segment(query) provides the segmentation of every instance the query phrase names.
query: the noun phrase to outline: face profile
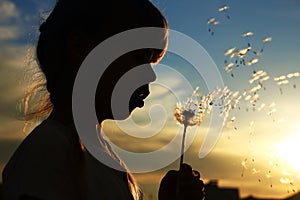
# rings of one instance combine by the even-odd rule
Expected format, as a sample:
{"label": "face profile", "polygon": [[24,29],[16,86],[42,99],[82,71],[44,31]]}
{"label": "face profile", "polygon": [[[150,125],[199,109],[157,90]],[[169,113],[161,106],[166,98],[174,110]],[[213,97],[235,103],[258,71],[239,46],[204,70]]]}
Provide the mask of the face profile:
{"label": "face profile", "polygon": [[144,100],[150,93],[149,88],[149,84],[155,80],[156,76],[153,70],[153,63],[156,63],[160,57],[156,58],[154,57],[155,50],[143,49],[141,50],[136,50],[125,54],[116,59],[112,63],[104,72],[99,81],[95,97],[95,107],[99,122],[105,113],[106,114],[105,118],[119,120],[126,119],[135,108],[140,108],[144,106]]}

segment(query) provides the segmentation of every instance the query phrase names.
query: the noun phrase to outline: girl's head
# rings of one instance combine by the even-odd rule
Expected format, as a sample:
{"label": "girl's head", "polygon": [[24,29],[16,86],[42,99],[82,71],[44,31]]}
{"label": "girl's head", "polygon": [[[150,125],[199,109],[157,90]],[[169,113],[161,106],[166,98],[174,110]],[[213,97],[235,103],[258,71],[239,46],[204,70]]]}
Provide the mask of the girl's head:
{"label": "girl's head", "polygon": [[[166,32],[166,36],[162,40],[166,47],[167,43],[167,22],[159,10],[148,0],[109,0],[105,1],[93,0],[58,0],[53,10],[47,19],[40,27],[40,35],[37,47],[37,59],[41,69],[47,80],[47,88],[50,93],[50,99],[55,108],[71,108],[72,92],[73,84],[78,70],[83,61],[90,51],[100,43],[106,39],[118,33],[135,28],[146,27],[158,27],[165,28]],[[140,64],[157,62],[163,55],[166,50],[150,49],[140,49],[123,55],[109,66],[99,81],[96,97],[96,108],[99,120],[103,120],[107,118],[112,118],[110,106],[110,100],[113,89],[116,83],[122,75],[132,68]],[[140,105],[133,105],[136,101],[131,99],[130,111]],[[144,94],[148,90],[144,85],[141,90]],[[130,58],[134,57],[143,58],[138,61]],[[107,66],[98,66],[102,68]]]}

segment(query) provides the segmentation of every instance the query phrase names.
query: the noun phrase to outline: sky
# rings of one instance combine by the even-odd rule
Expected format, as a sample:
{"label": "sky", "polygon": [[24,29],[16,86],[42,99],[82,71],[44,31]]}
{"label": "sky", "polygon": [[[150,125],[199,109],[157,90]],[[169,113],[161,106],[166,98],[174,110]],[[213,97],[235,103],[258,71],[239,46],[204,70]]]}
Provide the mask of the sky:
{"label": "sky", "polygon": [[[300,2],[296,0],[275,0],[269,1],[249,0],[188,0],[184,1],[155,0],[151,1],[160,9],[167,19],[170,29],[183,33],[201,45],[217,68],[225,84],[230,90],[239,92],[242,96],[237,109],[231,111],[219,138],[211,152],[203,158],[198,157],[199,150],[206,137],[213,119],[208,114],[199,127],[188,127],[187,140],[191,145],[185,154],[185,161],[199,171],[205,182],[215,179],[219,179],[219,185],[223,187],[238,187],[243,197],[251,194],[260,197],[285,197],[300,189],[300,161],[298,156],[300,139],[299,89],[300,85],[299,77],[290,77],[295,73],[300,71],[300,59],[298,55],[300,51],[299,27],[300,19]],[[0,0],[0,122],[0,171],[29,130],[23,132],[24,125],[22,121],[16,119],[16,105],[25,93],[27,85],[24,81],[24,73],[34,57],[33,51],[38,35],[38,25],[55,4],[54,0],[37,1],[37,0],[16,1]],[[202,77],[186,59],[168,52],[160,63],[170,67],[167,71],[159,65],[154,67],[159,80],[151,84],[151,95],[147,98],[144,109],[137,109],[131,118],[137,126],[132,126],[132,121],[121,122],[126,130],[122,130],[112,121],[107,121],[104,127],[105,133],[115,145],[126,150],[139,153],[150,152],[166,146],[174,137],[182,132],[182,126],[174,122],[174,109],[178,100],[182,101],[191,95],[191,91],[186,89],[186,79],[192,87],[199,86],[199,91],[204,95],[208,93],[207,77]],[[135,174],[144,191],[155,196],[160,179],[169,169],[178,169],[178,159],[161,169],[152,172]],[[248,47],[249,42],[252,49],[244,57],[247,62],[257,57],[260,61],[256,64],[236,67],[235,60],[238,56],[231,59],[223,54],[229,49],[234,47],[238,50]],[[259,72],[262,69],[269,77],[258,91],[259,99],[255,104],[250,100],[255,94],[248,92],[258,84],[249,82],[253,75],[253,71]],[[144,134],[145,138],[136,138],[125,134],[129,131]],[[227,72],[223,67],[232,61],[234,65],[231,72]],[[167,149],[166,152],[173,156],[179,150],[180,144],[177,140],[179,149]],[[160,84],[163,80],[172,86],[172,91]],[[217,25],[209,25],[208,20],[213,18],[220,23]],[[217,9],[226,5],[230,8],[220,13]],[[160,124],[162,120],[163,115],[164,124],[162,130],[155,130]],[[262,39],[272,37],[272,42],[263,43]],[[252,36],[242,37],[242,33],[253,32]],[[256,57],[253,51],[259,52],[263,47],[264,51]],[[290,83],[279,85],[278,82],[286,80]],[[145,136],[152,131],[156,133],[149,137]],[[289,78],[280,76],[290,74]],[[157,105],[164,108],[163,112]],[[279,77],[283,80],[275,79]],[[180,98],[176,98],[177,93]]]}

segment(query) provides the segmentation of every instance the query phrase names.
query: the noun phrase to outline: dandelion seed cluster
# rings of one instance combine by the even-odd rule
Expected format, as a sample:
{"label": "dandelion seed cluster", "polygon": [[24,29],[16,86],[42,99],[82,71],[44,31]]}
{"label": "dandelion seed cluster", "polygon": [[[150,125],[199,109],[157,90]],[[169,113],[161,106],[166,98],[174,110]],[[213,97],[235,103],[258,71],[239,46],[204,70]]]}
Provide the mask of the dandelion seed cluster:
{"label": "dandelion seed cluster", "polygon": [[222,88],[217,88],[213,91],[206,95],[202,95],[198,92],[199,88],[198,86],[194,91],[191,97],[184,102],[180,103],[182,102],[177,103],[175,110],[175,120],[179,123],[187,126],[191,126],[200,125],[204,119],[206,114],[210,114],[213,107],[218,107],[220,117],[222,117],[224,121],[224,125],[227,120],[231,111],[237,107],[241,98],[238,91],[233,92],[227,87]]}
{"label": "dandelion seed cluster", "polygon": [[174,115],[177,122],[186,126],[191,126],[200,125],[202,122],[204,118],[207,107],[206,106],[206,101],[205,96],[201,96],[198,92],[199,88],[197,87],[194,91],[191,97],[189,98],[184,102],[178,102],[175,109],[175,113]]}

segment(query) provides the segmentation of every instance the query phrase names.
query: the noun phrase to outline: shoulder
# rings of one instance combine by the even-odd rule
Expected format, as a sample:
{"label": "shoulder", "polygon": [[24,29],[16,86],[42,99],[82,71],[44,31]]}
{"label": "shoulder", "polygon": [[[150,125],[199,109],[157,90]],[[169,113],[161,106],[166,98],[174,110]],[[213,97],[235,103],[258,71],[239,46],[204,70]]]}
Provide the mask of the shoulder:
{"label": "shoulder", "polygon": [[[72,180],[72,176],[70,173],[75,173],[72,160],[75,157],[73,149],[77,148],[72,141],[72,136],[65,136],[68,134],[67,130],[50,121],[46,120],[36,127],[23,141],[9,161],[3,172],[3,184],[10,194],[13,192],[16,193],[22,193],[38,195],[42,195],[45,193],[53,194],[54,193],[48,190],[58,190],[62,190],[60,185],[64,184],[66,189]],[[63,194],[65,192],[61,191],[59,193]],[[38,190],[42,193],[37,194]]]}
{"label": "shoulder", "polygon": [[[31,163],[33,164],[39,161],[47,160],[55,158],[59,159],[59,157],[64,156],[68,151],[71,145],[71,143],[66,136],[66,130],[64,130],[51,121],[45,120],[32,131],[23,141],[17,149],[14,154],[10,160],[10,162],[16,162],[23,165],[23,166],[27,163]],[[39,164],[47,164],[42,162]]]}

